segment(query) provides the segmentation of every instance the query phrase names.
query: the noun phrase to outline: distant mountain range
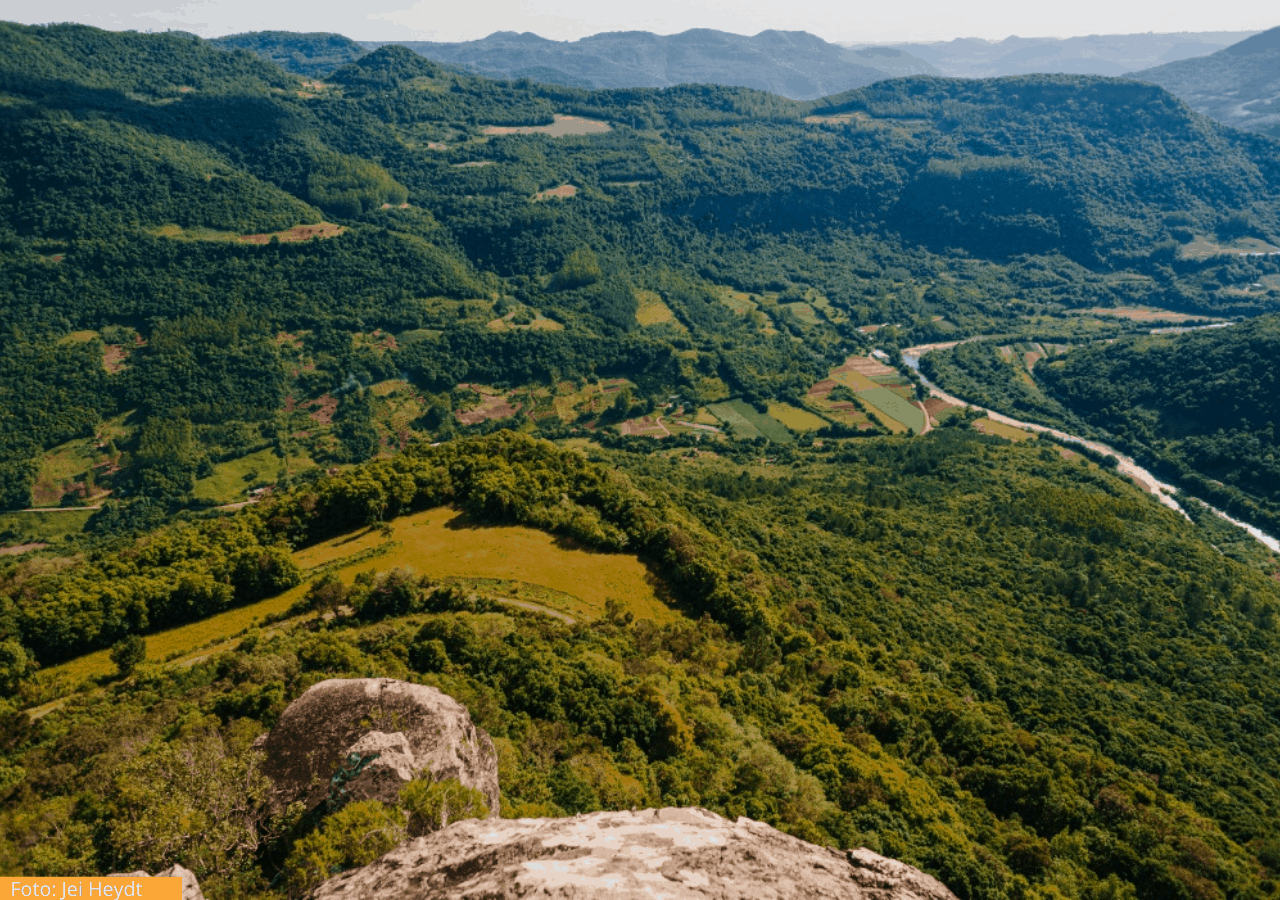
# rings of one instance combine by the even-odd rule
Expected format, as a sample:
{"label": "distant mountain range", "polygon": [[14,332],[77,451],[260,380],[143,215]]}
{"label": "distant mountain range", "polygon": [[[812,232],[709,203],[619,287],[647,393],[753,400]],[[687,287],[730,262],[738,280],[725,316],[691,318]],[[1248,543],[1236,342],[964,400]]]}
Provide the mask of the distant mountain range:
{"label": "distant mountain range", "polygon": [[977,78],[1045,73],[1128,77],[1160,84],[1197,110],[1234,127],[1280,135],[1280,28],[1264,32],[1214,32],[1088,36],[1062,39],[1011,37],[998,42],[973,39],[891,45],[840,46],[805,32],[766,31],[749,37],[701,28],[666,37],[646,32],[608,32],[573,41],[552,41],[530,33],[498,32],[480,40],[456,43],[409,42],[357,42],[340,35],[323,33],[257,32],[215,39],[217,47],[245,49],[294,73],[321,78],[383,45],[399,43],[422,56],[475,74],[586,88],[666,87],[690,82],[754,88],[798,100],[816,99],[891,78],[919,75]]}
{"label": "distant mountain range", "polygon": [[698,28],[671,37],[644,32],[603,33],[571,42],[552,41],[530,33],[498,32],[480,40],[458,43],[402,42],[356,42],[339,35],[259,32],[219,38],[213,42],[220,47],[246,49],[295,73],[319,78],[383,45],[398,43],[430,59],[494,78],[530,78],[536,81],[588,88],[664,87],[688,83],[707,83],[755,88],[798,100],[817,99],[888,78],[941,73],[927,62],[895,47],[845,48],[804,32],[766,31],[751,37]]}
{"label": "distant mountain range", "polygon": [[961,38],[944,42],[894,44],[884,47],[853,44],[847,46],[855,51],[895,49],[926,62],[944,76],[977,78],[1040,73],[1086,74],[1120,76],[1142,69],[1213,53],[1252,36],[1257,32],[1189,32],[1160,34],[1096,35],[1060,39],[1011,37],[998,42],[972,38]]}
{"label": "distant mountain range", "polygon": [[1181,98],[1196,110],[1234,127],[1280,137],[1280,26],[1261,33],[1207,56],[1174,62],[1134,73],[1131,77],[1158,84]]}
{"label": "distant mountain range", "polygon": [[492,77],[530,77],[539,81],[593,88],[664,87],[687,83],[710,83],[754,88],[800,100],[813,99],[894,77],[939,73],[927,63],[895,48],[860,50],[841,47],[805,32],[765,31],[750,37],[707,29],[695,29],[667,37],[646,32],[602,33],[571,42],[552,41],[530,33],[499,32],[477,41],[454,43],[399,42],[424,56]]}

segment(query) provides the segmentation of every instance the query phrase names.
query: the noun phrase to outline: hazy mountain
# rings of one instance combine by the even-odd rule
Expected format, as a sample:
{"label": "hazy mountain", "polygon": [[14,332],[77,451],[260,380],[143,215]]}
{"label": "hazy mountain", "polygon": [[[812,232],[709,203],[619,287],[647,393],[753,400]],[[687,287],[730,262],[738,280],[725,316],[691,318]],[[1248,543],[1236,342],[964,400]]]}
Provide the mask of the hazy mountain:
{"label": "hazy mountain", "polygon": [[1118,76],[1140,69],[1213,53],[1255,33],[1247,32],[1190,32],[1159,34],[1097,35],[1062,38],[1028,38],[1013,36],[997,42],[971,38],[960,38],[946,42],[906,43],[878,47],[871,45],[849,45],[853,50],[897,49],[932,65],[943,75],[958,77],[990,77],[1036,73],[1061,73]]}
{"label": "hazy mountain", "polygon": [[1280,26],[1249,38],[1208,56],[1174,62],[1134,73],[1133,77],[1159,84],[1183,99],[1195,109],[1231,126],[1280,136]]}
{"label": "hazy mountain", "polygon": [[231,35],[215,39],[211,43],[224,49],[242,49],[250,51],[261,58],[275,63],[287,71],[312,77],[324,77],[342,66],[359,58],[369,51],[362,45],[342,35],[330,33],[300,33],[277,31],[264,31]]}
{"label": "hazy mountain", "polygon": [[[832,44],[806,32],[765,31],[750,37],[697,28],[670,37],[644,32],[606,32],[571,42],[552,41],[530,33],[498,32],[480,40],[460,43],[397,42],[435,61],[462,66],[489,77],[528,77],[537,81],[598,88],[666,87],[684,83],[708,83],[755,88],[799,100],[815,99],[887,78],[921,74],[939,74],[930,64],[896,48],[851,49]],[[371,49],[389,42],[366,42]]]}

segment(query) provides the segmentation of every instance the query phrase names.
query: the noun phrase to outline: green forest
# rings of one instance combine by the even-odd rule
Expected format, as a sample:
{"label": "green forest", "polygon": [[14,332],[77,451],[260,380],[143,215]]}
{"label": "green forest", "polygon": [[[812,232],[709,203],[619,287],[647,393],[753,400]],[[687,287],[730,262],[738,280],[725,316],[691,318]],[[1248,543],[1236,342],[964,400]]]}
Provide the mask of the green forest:
{"label": "green forest", "polygon": [[[762,820],[820,845],[870,848],[929,871],[965,900],[1258,900],[1280,896],[1279,559],[1188,500],[1192,522],[1161,506],[1101,461],[1042,439],[1012,441],[975,429],[974,415],[915,407],[929,396],[899,352],[912,345],[988,337],[924,356],[923,374],[970,401],[1114,442],[1202,498],[1258,522],[1278,521],[1272,421],[1280,282],[1280,237],[1280,143],[1216,125],[1157,87],[1107,77],[901,78],[809,103],[716,85],[605,91],[475,77],[389,45],[368,53],[337,36],[244,35],[226,39],[0,23],[0,587],[0,867],[17,875],[89,874],[188,865],[211,898],[286,899],[311,887],[300,859],[322,850],[338,869],[368,861],[343,838],[370,823],[406,834],[430,798],[417,786],[397,809],[356,804],[322,822],[272,814],[253,742],[297,696],[323,678],[381,675],[435,685],[464,703],[499,748],[503,816],[690,804]],[[473,527],[525,525],[573,548],[639,557],[671,616],[658,623],[617,601],[572,623],[502,603],[499,587],[391,566],[371,551],[349,584],[302,556],[339,535],[389,535],[402,517],[447,506]],[[295,594],[294,606],[171,658],[146,656],[158,634]],[[1236,323],[1187,335],[1154,335],[1133,309]],[[1028,341],[1057,347],[1033,365],[996,349]],[[112,672],[67,676],[95,654],[111,654]],[[891,422],[894,403],[924,428]]]}

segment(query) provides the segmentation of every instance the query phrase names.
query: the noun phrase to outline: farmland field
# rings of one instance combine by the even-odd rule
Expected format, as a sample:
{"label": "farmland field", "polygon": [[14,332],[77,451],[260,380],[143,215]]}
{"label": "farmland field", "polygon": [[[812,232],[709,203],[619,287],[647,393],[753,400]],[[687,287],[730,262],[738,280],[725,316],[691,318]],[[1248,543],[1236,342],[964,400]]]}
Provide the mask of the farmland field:
{"label": "farmland field", "polygon": [[792,443],[793,437],[783,424],[766,414],[762,414],[740,399],[733,399],[722,403],[708,404],[707,409],[722,422],[731,427],[737,436],[748,439],[762,437],[777,443]]}
{"label": "farmland field", "polygon": [[768,403],[769,415],[793,431],[798,432],[814,431],[827,426],[827,421],[811,412],[791,405],[774,401]]}
{"label": "farmland field", "polygon": [[924,413],[908,400],[886,387],[877,387],[859,393],[857,397],[879,414],[887,427],[896,432],[901,432],[912,428],[918,433],[923,430],[925,422]]}
{"label": "farmland field", "polygon": [[996,435],[1015,442],[1026,440],[1034,437],[1031,433],[1022,429],[984,417],[972,423],[975,429],[984,433]]}
{"label": "farmland field", "polygon": [[789,312],[802,322],[808,325],[815,326],[819,323],[819,318],[813,306],[806,302],[800,301],[780,304],[781,308],[788,310]]}

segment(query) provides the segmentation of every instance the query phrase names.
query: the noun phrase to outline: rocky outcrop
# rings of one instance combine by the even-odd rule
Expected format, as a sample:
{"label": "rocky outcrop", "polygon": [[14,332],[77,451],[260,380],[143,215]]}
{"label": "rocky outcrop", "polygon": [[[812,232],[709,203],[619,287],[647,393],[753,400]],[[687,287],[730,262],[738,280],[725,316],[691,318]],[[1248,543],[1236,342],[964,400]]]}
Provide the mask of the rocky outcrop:
{"label": "rocky outcrop", "polygon": [[394,802],[403,783],[427,772],[435,780],[454,779],[485,794],[492,816],[498,814],[499,798],[496,752],[488,735],[473,724],[465,707],[435,688],[389,679],[363,679],[332,679],[315,684],[285,710],[275,728],[257,746],[265,755],[263,770],[274,782],[274,800],[279,807],[301,800],[310,812],[325,803],[372,799]]}
{"label": "rocky outcrop", "polygon": [[[155,877],[178,877],[182,879],[182,900],[205,900],[197,879],[193,872],[180,865],[176,864],[169,868],[156,873]],[[139,870],[134,872],[124,873],[113,873],[106,877],[151,877],[145,871]]]}
{"label": "rocky outcrop", "polygon": [[744,900],[956,900],[943,884],[911,867],[863,849],[845,852],[819,847],[743,817],[733,822],[703,809],[683,808],[622,812],[603,812],[562,819],[473,820],[456,823],[431,835],[408,842],[369,865],[332,878],[315,891],[312,900],[415,900],[419,898],[536,898],[634,900],[642,898]]}

